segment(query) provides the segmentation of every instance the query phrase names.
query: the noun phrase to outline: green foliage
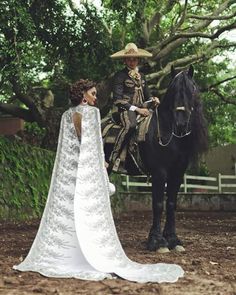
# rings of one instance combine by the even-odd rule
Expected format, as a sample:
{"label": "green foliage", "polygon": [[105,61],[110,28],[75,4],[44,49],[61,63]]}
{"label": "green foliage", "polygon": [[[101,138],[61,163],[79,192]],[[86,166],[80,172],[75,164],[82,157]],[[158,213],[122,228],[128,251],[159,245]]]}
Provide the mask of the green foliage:
{"label": "green foliage", "polygon": [[[4,137],[0,137],[0,219],[20,219],[25,220],[40,217],[42,214],[45,204],[47,198],[55,154],[52,152],[13,141],[8,140]],[[116,188],[116,194],[110,198],[113,210],[118,213],[124,209],[124,198],[126,198],[118,193],[122,190],[121,185],[121,176],[117,174],[111,174],[111,182],[115,184]]]}
{"label": "green foliage", "polygon": [[40,128],[35,122],[31,123],[25,122],[24,127],[24,131],[26,131],[28,135],[29,134],[34,137],[37,136],[35,137],[43,138],[43,137],[45,134],[45,128]]}
{"label": "green foliage", "polygon": [[[223,145],[236,143],[236,138],[235,134],[236,126],[235,120],[236,114],[236,107],[221,100],[212,92],[203,92],[201,95],[203,102],[205,112],[209,127],[210,142],[210,146],[213,147],[220,145]],[[199,86],[205,89],[208,85],[212,85],[228,77],[230,73],[230,69],[228,64],[224,60],[216,63],[211,60],[207,62],[195,66],[195,78]],[[235,97],[235,93],[236,81],[234,79],[229,83],[218,86],[219,91],[226,97],[231,97],[232,99]]]}
{"label": "green foliage", "polygon": [[17,142],[13,142],[0,136],[0,168],[1,172],[0,177],[0,218],[25,219],[39,217],[42,213],[44,207],[48,192],[52,169],[54,161],[54,153],[27,145],[20,144]]}
{"label": "green foliage", "polygon": [[[128,42],[135,42],[138,46],[151,48],[155,54],[162,50],[173,36],[190,31],[211,34],[218,30],[219,26],[223,27],[233,23],[233,19],[225,19],[213,22],[202,29],[198,29],[199,23],[204,21],[196,18],[184,18],[184,1],[146,0],[103,0],[101,10],[86,2],[77,9],[73,8],[70,1],[64,0],[1,0],[0,5],[0,73],[0,101],[12,103],[19,106],[24,105],[17,100],[13,91],[12,80],[16,79],[20,85],[22,92],[29,91],[36,87],[46,87],[51,88],[55,96],[55,106],[63,107],[68,104],[68,84],[80,78],[87,78],[100,81],[106,78],[121,66],[122,62],[115,62],[110,58],[110,54],[122,48]],[[166,56],[162,59],[153,61],[151,67],[147,67],[147,73],[151,74],[162,70],[168,63],[194,55],[204,55],[201,59],[195,62],[195,77],[201,88],[208,87],[227,77],[235,75],[229,52],[234,53],[235,47],[226,47],[230,41],[221,37],[214,40],[197,37],[187,39],[184,43],[177,46]],[[210,128],[211,140],[211,145],[224,144],[235,142],[233,131],[234,127],[235,108],[226,105],[212,92],[202,94]],[[193,14],[197,16],[208,16],[225,1],[211,1],[193,0],[188,2],[186,16]],[[218,87],[223,96],[235,98],[235,79]],[[165,88],[170,80],[165,77],[155,81],[150,81],[155,92],[155,87]],[[220,16],[232,15],[235,11],[235,6],[232,5],[221,12]],[[216,42],[221,42],[221,47],[209,51],[209,46]],[[211,59],[215,56],[221,56],[221,62]],[[150,27],[150,20],[154,20],[154,25]]]}
{"label": "green foliage", "polygon": [[199,175],[204,176],[209,176],[210,174],[210,173],[206,164],[204,161],[201,161],[199,165]]}
{"label": "green foliage", "polygon": [[82,10],[72,14],[67,1],[19,1],[12,0],[8,1],[1,1],[0,6],[0,56],[1,79],[4,83],[0,93],[9,98],[12,95],[11,78],[16,77],[22,88],[26,90],[35,85],[44,84],[45,76],[50,84],[55,80],[61,80],[73,81],[80,78],[87,78],[98,80],[108,75],[113,69],[112,61],[107,59],[111,52],[112,42],[108,35],[104,33],[103,15],[98,13],[96,9],[92,6],[87,6]]}
{"label": "green foliage", "polygon": [[93,6],[85,6],[85,9],[77,12],[77,14],[71,17],[70,21],[75,20],[80,27],[78,37],[72,39],[68,50],[68,54],[65,58],[65,62],[64,73],[70,80],[74,81],[82,77],[91,79],[97,81],[111,73],[114,69],[112,61],[108,58],[111,53],[112,41],[107,34],[104,34],[104,30],[103,15],[98,12]]}

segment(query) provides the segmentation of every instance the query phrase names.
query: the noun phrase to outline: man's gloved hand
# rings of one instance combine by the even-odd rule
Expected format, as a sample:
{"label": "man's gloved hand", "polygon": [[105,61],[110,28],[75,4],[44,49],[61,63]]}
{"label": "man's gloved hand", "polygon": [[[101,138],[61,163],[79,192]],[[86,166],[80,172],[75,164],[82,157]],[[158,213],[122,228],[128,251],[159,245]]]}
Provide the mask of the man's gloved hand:
{"label": "man's gloved hand", "polygon": [[146,117],[150,115],[150,113],[148,109],[146,108],[136,108],[136,112],[142,116],[145,116]]}
{"label": "man's gloved hand", "polygon": [[158,97],[152,97],[153,101],[155,105],[156,106],[160,104],[160,101]]}
{"label": "man's gloved hand", "polygon": [[142,106],[143,108],[152,109],[158,106],[159,106],[160,102],[159,98],[157,97],[151,97],[150,99],[144,102]]}

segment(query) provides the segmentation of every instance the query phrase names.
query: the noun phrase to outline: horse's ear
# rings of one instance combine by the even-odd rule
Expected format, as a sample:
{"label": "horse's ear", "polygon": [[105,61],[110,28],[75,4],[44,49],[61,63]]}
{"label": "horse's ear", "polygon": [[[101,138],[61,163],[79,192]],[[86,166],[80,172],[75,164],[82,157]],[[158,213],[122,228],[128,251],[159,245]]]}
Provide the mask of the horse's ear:
{"label": "horse's ear", "polygon": [[171,78],[173,79],[176,75],[177,73],[173,65],[171,65]]}
{"label": "horse's ear", "polygon": [[193,77],[194,69],[192,65],[190,65],[188,71],[188,76],[192,78]]}

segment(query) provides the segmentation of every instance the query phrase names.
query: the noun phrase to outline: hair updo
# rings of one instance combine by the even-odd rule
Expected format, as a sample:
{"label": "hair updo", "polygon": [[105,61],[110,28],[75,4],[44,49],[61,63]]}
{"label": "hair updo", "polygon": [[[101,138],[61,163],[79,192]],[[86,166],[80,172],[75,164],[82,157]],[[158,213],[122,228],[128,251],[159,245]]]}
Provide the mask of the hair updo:
{"label": "hair updo", "polygon": [[69,94],[71,102],[73,106],[76,106],[80,104],[83,98],[83,93],[96,86],[95,82],[92,81],[87,79],[86,80],[82,79],[81,79],[77,81],[70,86]]}

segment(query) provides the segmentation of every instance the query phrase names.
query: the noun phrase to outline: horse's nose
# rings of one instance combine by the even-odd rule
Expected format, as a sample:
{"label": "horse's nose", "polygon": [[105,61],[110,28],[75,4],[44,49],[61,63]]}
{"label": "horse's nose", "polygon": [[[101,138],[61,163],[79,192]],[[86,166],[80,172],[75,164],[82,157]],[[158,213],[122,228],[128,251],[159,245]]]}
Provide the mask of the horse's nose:
{"label": "horse's nose", "polygon": [[181,135],[184,129],[184,125],[183,125],[179,123],[177,123],[176,126],[176,131],[174,131],[178,134],[176,135]]}
{"label": "horse's nose", "polygon": [[186,122],[182,120],[183,121],[180,121],[176,122],[176,126],[179,128],[184,128],[186,126]]}
{"label": "horse's nose", "polygon": [[179,135],[180,135],[185,132],[187,125],[187,123],[184,112],[180,111],[182,112],[177,112],[176,117],[175,128],[175,132]]}
{"label": "horse's nose", "polygon": [[181,127],[183,127],[185,124],[186,123],[185,116],[184,112],[180,111],[182,112],[177,112],[176,115],[176,126]]}

